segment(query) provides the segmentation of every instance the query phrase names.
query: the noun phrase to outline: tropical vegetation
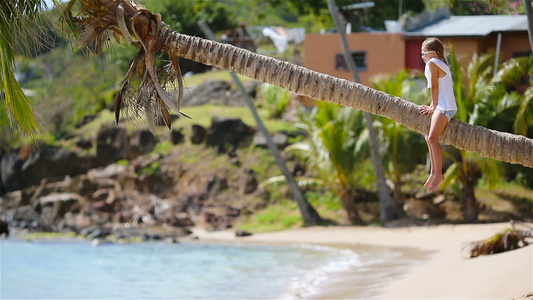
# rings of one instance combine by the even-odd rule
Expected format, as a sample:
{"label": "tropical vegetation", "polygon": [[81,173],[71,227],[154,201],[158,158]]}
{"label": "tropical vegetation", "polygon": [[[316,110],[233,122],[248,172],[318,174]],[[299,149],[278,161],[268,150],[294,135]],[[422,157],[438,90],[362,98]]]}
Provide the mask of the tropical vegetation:
{"label": "tropical vegetation", "polygon": [[[382,144],[381,152],[395,188],[395,197],[398,203],[402,198],[402,175],[411,170],[414,162],[424,162],[419,155],[398,150],[415,148],[421,137],[413,131],[424,133],[427,129],[427,121],[419,115],[416,105],[390,96],[397,96],[411,100],[421,96],[413,94],[415,82],[404,73],[385,80],[375,80],[375,87],[385,93],[314,72],[267,57],[263,57],[229,46],[177,33],[163,25],[160,16],[145,9],[133,6],[127,1],[101,0],[100,5],[93,5],[96,1],[79,1],[82,18],[75,18],[73,24],[81,33],[80,45],[99,52],[94,65],[88,64],[80,72],[85,76],[106,82],[105,86],[87,86],[87,90],[72,91],[70,100],[40,94],[39,98],[52,98],[47,104],[61,110],[46,117],[53,121],[50,126],[58,137],[67,134],[66,125],[74,126],[84,113],[94,112],[110,105],[114,99],[125,101],[114,108],[116,113],[126,108],[135,113],[141,112],[150,126],[155,118],[165,118],[169,108],[180,111],[180,100],[172,98],[165,89],[165,85],[180,81],[181,69],[185,68],[182,57],[233,71],[317,99],[323,99],[312,114],[302,120],[310,134],[310,140],[292,148],[306,151],[305,164],[312,174],[316,174],[317,182],[336,192],[352,223],[362,223],[355,207],[357,190],[373,179],[358,171],[368,169],[366,135],[362,125],[362,112],[348,107],[364,110],[380,116],[375,122]],[[522,178],[526,181],[533,177],[529,173],[533,159],[527,155],[533,147],[531,140],[472,126],[477,125],[505,132],[511,131],[531,137],[531,88],[523,94],[511,91],[522,74],[531,74],[530,63],[518,61],[510,63],[492,77],[488,60],[475,58],[477,64],[468,75],[468,89],[463,85],[460,69],[454,68],[456,87],[460,107],[459,122],[450,123],[452,134],[443,136],[444,141],[464,150],[449,155],[451,162],[447,175],[449,183],[463,179],[462,188],[475,186],[482,174],[489,179],[496,169],[492,168],[496,163],[481,156],[491,156],[499,160],[523,164],[524,168],[506,165],[508,179]],[[6,103],[5,108],[15,120],[31,120],[31,109],[26,98],[18,108],[14,99],[22,93],[15,88],[17,84],[13,73],[15,52],[8,52],[16,42],[2,44],[2,80]],[[47,93],[55,92],[51,84],[59,73],[51,72],[51,77],[32,72],[37,69],[28,62],[20,68],[28,79],[28,86],[40,91],[38,83],[50,78]],[[133,45],[125,48],[112,46],[117,58],[116,69],[101,51],[110,36]],[[478,205],[472,187],[471,191],[463,190],[462,195],[474,194],[474,198],[465,199],[465,218],[471,222],[478,218],[475,209]],[[59,70],[78,64],[83,65],[84,53],[76,51],[71,55],[66,53],[64,65],[57,66]],[[194,1],[225,26],[234,25],[217,18],[225,8],[208,7],[204,1]],[[495,151],[485,143],[472,143],[471,135],[480,136],[482,140],[500,144],[502,151]],[[162,65],[156,53],[171,61],[170,75],[164,75],[159,69]],[[13,11],[29,2],[12,0],[13,6],[1,7],[3,11]],[[152,1],[171,14],[172,1]],[[121,72],[126,74],[126,79],[116,98],[116,85]],[[38,127],[31,123],[21,124],[23,130],[30,132]],[[172,26],[186,26],[178,23],[179,18],[170,18],[176,22]],[[71,76],[69,85],[74,86],[76,78]],[[27,14],[33,18],[36,14],[30,9]],[[2,34],[10,34],[9,29],[3,29]],[[2,118],[0,125],[4,125],[6,118]],[[475,151],[482,155],[475,158]],[[109,34],[103,29],[112,29]],[[137,56],[131,49],[137,50]]]}
{"label": "tropical vegetation", "polygon": [[[513,58],[506,63],[494,74],[494,53],[489,53],[481,55],[474,54],[466,73],[460,66],[453,52],[450,58],[451,69],[454,77],[454,87],[459,111],[458,118],[463,121],[471,124],[519,134],[532,137],[533,105],[531,98],[533,78],[527,78],[528,74],[532,74],[533,66],[533,57]],[[503,168],[503,163],[487,158],[482,157],[476,153],[462,150],[458,150],[456,153],[448,153],[453,162],[445,173],[446,179],[443,186],[456,182],[460,184],[461,188],[458,194],[464,206],[465,220],[471,222],[478,221],[479,206],[474,190],[481,177],[492,187],[502,180]],[[523,79],[529,81],[529,87],[521,93],[517,92],[517,87],[521,86]],[[463,74],[468,75],[463,79]]]}

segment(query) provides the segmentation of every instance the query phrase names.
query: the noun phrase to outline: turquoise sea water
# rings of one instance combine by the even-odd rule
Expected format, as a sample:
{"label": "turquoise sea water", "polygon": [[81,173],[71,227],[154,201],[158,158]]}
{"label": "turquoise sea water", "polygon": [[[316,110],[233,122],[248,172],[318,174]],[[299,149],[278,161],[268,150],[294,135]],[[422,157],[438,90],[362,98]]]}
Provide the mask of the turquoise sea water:
{"label": "turquoise sea water", "polygon": [[[90,242],[64,241],[42,241],[30,242],[4,239],[0,244],[0,299],[273,299],[306,297],[311,298],[322,293],[328,282],[340,274],[360,269],[362,274],[366,271],[379,268],[383,263],[397,261],[400,254],[394,251],[363,251],[359,253],[349,249],[306,245],[284,246],[260,246],[193,243],[168,244],[162,243],[116,244],[92,246]],[[369,290],[373,289],[371,281],[364,289]],[[388,275],[389,270],[384,269],[381,275]],[[368,274],[376,275],[375,270]]]}

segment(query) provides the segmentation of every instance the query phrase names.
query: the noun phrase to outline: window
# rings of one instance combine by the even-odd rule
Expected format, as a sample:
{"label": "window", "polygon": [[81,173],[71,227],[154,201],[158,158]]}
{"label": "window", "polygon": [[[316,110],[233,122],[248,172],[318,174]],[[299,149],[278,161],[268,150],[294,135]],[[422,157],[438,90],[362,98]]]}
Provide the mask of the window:
{"label": "window", "polygon": [[[351,53],[354,61],[358,69],[358,71],[366,71],[367,69],[366,51],[355,51]],[[348,71],[348,68],[346,63],[344,59],[344,55],[342,53],[338,53],[335,57],[335,69],[338,70],[343,70]]]}
{"label": "window", "polygon": [[531,55],[532,53],[532,51],[526,51],[524,52],[514,52],[512,57],[514,58],[521,57],[527,57]]}

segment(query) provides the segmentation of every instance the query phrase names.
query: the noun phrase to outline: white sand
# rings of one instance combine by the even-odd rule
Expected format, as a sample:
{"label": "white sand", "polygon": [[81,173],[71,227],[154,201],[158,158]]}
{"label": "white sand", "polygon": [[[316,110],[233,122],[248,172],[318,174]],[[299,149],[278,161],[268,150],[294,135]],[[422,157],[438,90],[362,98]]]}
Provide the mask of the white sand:
{"label": "white sand", "polygon": [[463,245],[470,242],[486,239],[510,226],[509,222],[496,224],[466,225],[442,225],[426,227],[390,228],[366,227],[314,227],[271,233],[255,234],[249,237],[237,238],[233,231],[208,232],[196,228],[193,233],[203,241],[234,243],[307,243],[327,245],[370,245],[388,247],[410,247],[433,252],[432,254],[423,258],[423,263],[407,269],[402,277],[386,286],[376,298],[381,299],[519,299],[524,298],[533,299],[533,246],[528,246],[520,249],[499,254],[479,257],[471,259],[462,259],[461,252]]}

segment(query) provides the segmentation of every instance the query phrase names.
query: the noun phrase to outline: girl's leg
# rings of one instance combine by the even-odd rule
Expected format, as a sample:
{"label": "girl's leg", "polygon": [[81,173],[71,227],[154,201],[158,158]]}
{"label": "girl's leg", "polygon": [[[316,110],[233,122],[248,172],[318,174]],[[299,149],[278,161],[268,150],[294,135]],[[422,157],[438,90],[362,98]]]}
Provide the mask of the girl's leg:
{"label": "girl's leg", "polygon": [[427,180],[424,185],[424,187],[429,187],[431,184],[433,180],[434,176],[434,170],[433,165],[435,164],[433,156],[433,152],[431,149],[431,145],[430,143],[427,135],[424,136],[424,137],[427,144],[430,158],[430,173]]}
{"label": "girl's leg", "polygon": [[433,162],[432,169],[433,167],[434,175],[433,180],[431,184],[428,189],[428,192],[431,192],[438,188],[440,184],[444,181],[444,177],[442,174],[442,149],[439,142],[439,138],[441,134],[446,126],[448,122],[448,118],[436,110],[432,116],[430,130],[428,137],[430,148],[431,153],[432,151]]}

